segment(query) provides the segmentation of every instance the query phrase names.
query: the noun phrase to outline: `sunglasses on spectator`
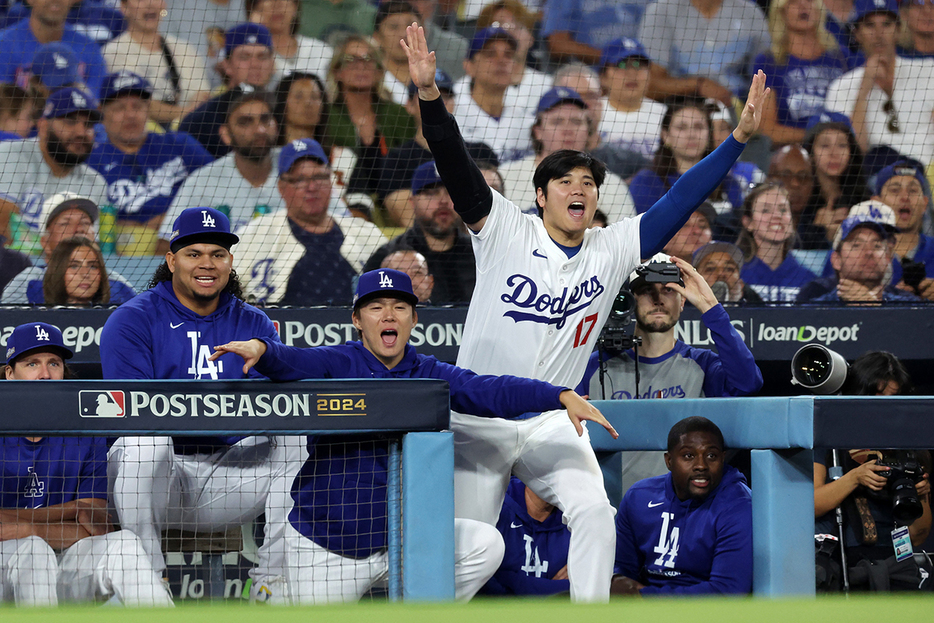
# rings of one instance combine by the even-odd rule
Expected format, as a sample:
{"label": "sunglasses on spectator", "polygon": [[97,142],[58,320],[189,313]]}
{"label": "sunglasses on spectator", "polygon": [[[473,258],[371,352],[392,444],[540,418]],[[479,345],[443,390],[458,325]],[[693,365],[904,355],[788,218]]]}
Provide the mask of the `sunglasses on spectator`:
{"label": "sunglasses on spectator", "polygon": [[346,54],[341,57],[341,62],[342,66],[358,63],[376,63],[376,58],[370,54],[356,55]]}
{"label": "sunglasses on spectator", "polygon": [[316,175],[300,177],[281,177],[280,179],[287,184],[288,184],[297,188],[306,187],[313,185],[318,185],[330,182],[331,178],[330,174],[323,173]]}
{"label": "sunglasses on spectator", "polygon": [[892,100],[888,99],[883,105],[883,111],[886,116],[886,123],[888,131],[895,133],[900,133],[900,126],[896,109]]}
{"label": "sunglasses on spectator", "polygon": [[647,59],[636,57],[632,57],[623,59],[616,63],[615,67],[622,69],[644,69],[649,67],[649,62]]}

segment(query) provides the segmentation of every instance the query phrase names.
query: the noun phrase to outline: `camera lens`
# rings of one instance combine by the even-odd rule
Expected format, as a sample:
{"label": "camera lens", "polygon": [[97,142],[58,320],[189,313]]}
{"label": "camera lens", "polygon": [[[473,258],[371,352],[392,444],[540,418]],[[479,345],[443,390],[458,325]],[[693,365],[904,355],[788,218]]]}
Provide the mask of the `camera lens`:
{"label": "camera lens", "polygon": [[846,378],[847,368],[846,362],[841,355],[818,344],[808,344],[797,351],[792,359],[792,382],[808,389],[817,394],[825,395],[837,392],[843,385]]}
{"label": "camera lens", "polygon": [[892,509],[894,518],[902,525],[907,525],[922,516],[923,512],[923,508],[919,500],[915,484],[908,478],[903,477],[889,484],[892,496]]}
{"label": "camera lens", "polygon": [[814,386],[819,385],[825,381],[828,377],[832,368],[832,364],[830,360],[823,351],[815,348],[803,350],[795,359],[795,366],[794,375],[802,381],[806,386]]}

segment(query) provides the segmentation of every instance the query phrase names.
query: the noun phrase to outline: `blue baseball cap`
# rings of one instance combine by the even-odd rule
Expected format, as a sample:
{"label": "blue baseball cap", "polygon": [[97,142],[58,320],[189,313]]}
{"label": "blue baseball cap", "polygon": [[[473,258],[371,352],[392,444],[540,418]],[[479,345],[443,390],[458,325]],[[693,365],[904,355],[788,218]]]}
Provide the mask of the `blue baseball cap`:
{"label": "blue baseball cap", "polygon": [[7,365],[13,365],[15,359],[29,352],[41,349],[43,350],[50,349],[58,351],[63,359],[69,359],[73,357],[73,353],[64,343],[61,331],[57,328],[49,324],[41,322],[34,322],[17,326],[7,339],[7,349],[6,353]]}
{"label": "blue baseball cap", "polygon": [[175,220],[169,241],[171,252],[176,253],[181,249],[192,244],[205,243],[218,245],[228,250],[239,241],[239,237],[230,231],[230,222],[227,216],[214,208],[206,207],[186,208]]}
{"label": "blue baseball cap", "polygon": [[297,139],[290,142],[281,149],[278,160],[278,171],[280,176],[288,172],[297,161],[306,158],[314,160],[326,166],[329,166],[329,161],[321,145],[316,140],[309,138],[304,139]]}
{"label": "blue baseball cap", "polygon": [[31,60],[30,72],[39,79],[42,84],[51,89],[57,89],[72,84],[82,82],[77,70],[78,64],[77,58],[73,50],[69,45],[59,42],[52,42],[41,45],[35,52]]}
{"label": "blue baseball cap", "polygon": [[546,112],[563,103],[570,103],[575,105],[582,109],[587,109],[587,105],[579,94],[575,90],[565,87],[554,87],[542,95],[537,107],[536,114],[540,114]]}
{"label": "blue baseball cap", "polygon": [[627,37],[623,37],[612,41],[603,48],[600,61],[600,67],[615,66],[620,62],[633,56],[643,58],[651,62],[651,59],[642,43],[635,39]]}
{"label": "blue baseball cap", "polygon": [[[435,74],[435,82],[439,90],[449,94],[453,93],[453,82],[450,76],[440,68],[437,68]],[[407,89],[409,99],[413,98],[417,94],[418,88],[414,83],[410,82]]]}
{"label": "blue baseball cap", "polygon": [[153,92],[153,88],[150,82],[141,76],[132,72],[126,70],[122,70],[115,73],[108,74],[105,78],[100,90],[100,103],[104,104],[122,95],[126,95],[130,94],[137,95],[144,99],[151,99]]}
{"label": "blue baseball cap", "polygon": [[393,269],[381,268],[364,273],[359,277],[353,301],[354,310],[372,298],[388,297],[397,298],[409,303],[414,307],[418,304],[418,298],[414,293],[410,277],[406,273]]}
{"label": "blue baseball cap", "polygon": [[[808,117],[806,125],[806,132],[810,133],[816,126],[834,124],[845,126],[849,132],[855,134],[850,120],[848,116],[842,113],[829,111],[824,111],[819,114]],[[823,128],[820,128],[813,132],[815,133],[819,131]]]}
{"label": "blue baseball cap", "polygon": [[907,176],[916,178],[923,188],[927,193],[927,182],[925,178],[923,170],[914,163],[907,160],[900,160],[886,167],[878,172],[875,179],[874,190],[874,195],[880,195],[883,187],[891,178],[901,176]]}
{"label": "blue baseball cap", "polygon": [[853,18],[850,23],[854,25],[869,15],[876,13],[891,13],[897,20],[899,16],[898,5],[898,0],[854,0]]}
{"label": "blue baseball cap", "polygon": [[424,163],[418,166],[413,173],[411,183],[411,191],[414,196],[429,187],[445,185],[437,170],[434,160]]}
{"label": "blue baseball cap", "polygon": [[244,45],[262,45],[272,50],[273,44],[270,31],[263,25],[250,22],[239,24],[229,29],[225,33],[225,52],[228,57],[237,47]]}
{"label": "blue baseball cap", "polygon": [[514,51],[518,49],[518,43],[515,37],[505,29],[494,27],[489,27],[477,31],[469,46],[467,57],[468,60],[472,59],[476,53],[483,49],[489,41],[502,40],[507,41],[512,47]]}
{"label": "blue baseball cap", "polygon": [[99,122],[101,117],[96,99],[88,92],[76,87],[68,87],[54,92],[47,98],[43,111],[42,118],[47,119],[61,118],[76,112],[87,112],[94,123]]}

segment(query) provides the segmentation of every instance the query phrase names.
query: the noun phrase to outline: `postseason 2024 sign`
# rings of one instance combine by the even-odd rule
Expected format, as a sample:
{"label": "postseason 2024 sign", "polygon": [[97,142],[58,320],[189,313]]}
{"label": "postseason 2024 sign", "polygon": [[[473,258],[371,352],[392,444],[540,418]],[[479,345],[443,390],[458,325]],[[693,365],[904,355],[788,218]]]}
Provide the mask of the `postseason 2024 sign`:
{"label": "postseason 2024 sign", "polygon": [[65,381],[42,384],[42,392],[36,392],[36,383],[28,381],[8,381],[4,383],[4,401],[6,410],[21,417],[0,418],[0,434],[29,435],[38,431],[48,435],[93,434],[103,435],[200,432],[215,435],[259,434],[271,432],[294,433],[425,431],[441,431],[449,426],[449,388],[446,381],[427,379],[383,380],[364,379],[274,383],[270,381]]}

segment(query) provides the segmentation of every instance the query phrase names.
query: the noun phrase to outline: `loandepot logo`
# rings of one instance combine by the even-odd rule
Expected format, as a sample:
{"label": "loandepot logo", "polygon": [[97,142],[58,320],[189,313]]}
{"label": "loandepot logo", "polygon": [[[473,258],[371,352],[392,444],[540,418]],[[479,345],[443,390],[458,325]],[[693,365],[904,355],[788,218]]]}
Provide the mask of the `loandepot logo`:
{"label": "loandepot logo", "polygon": [[858,338],[859,324],[848,326],[816,327],[811,325],[782,327],[770,326],[764,323],[759,325],[757,340],[761,342],[800,342],[804,343],[819,342],[828,345],[835,342],[856,342]]}

